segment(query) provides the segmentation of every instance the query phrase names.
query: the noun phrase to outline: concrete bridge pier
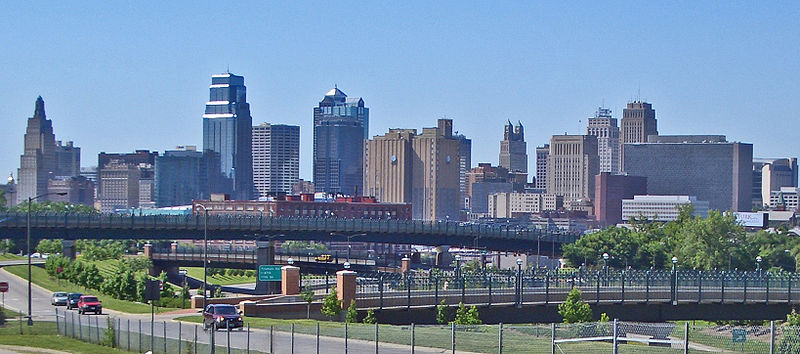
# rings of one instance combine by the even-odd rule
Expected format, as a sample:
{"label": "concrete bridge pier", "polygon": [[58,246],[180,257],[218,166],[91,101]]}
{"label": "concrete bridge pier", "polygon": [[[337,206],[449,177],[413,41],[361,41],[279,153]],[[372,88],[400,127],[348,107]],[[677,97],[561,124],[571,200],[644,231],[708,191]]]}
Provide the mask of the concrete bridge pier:
{"label": "concrete bridge pier", "polygon": [[76,258],[75,241],[76,240],[72,240],[62,239],[62,255],[67,258],[71,260],[73,260]]}
{"label": "concrete bridge pier", "polygon": [[[256,256],[256,268],[255,266],[256,276],[258,273],[258,267],[261,265],[274,265],[275,251],[273,241],[269,240],[259,240],[255,242],[257,247]],[[256,281],[255,292],[257,294],[275,294],[281,292],[281,283],[277,282],[267,282],[259,281],[257,277]]]}
{"label": "concrete bridge pier", "polygon": [[437,268],[448,268],[452,266],[453,259],[449,251],[450,245],[440,245],[435,248],[436,256],[436,262],[435,264]]}

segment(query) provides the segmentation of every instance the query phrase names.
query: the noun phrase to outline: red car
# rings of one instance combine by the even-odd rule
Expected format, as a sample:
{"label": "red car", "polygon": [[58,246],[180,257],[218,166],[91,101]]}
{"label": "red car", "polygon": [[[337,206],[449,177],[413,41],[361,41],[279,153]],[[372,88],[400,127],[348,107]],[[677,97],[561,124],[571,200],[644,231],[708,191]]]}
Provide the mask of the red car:
{"label": "red car", "polygon": [[102,308],[101,303],[96,296],[84,295],[79,298],[77,307],[79,314],[84,314],[88,312],[92,312],[98,315],[102,315]]}

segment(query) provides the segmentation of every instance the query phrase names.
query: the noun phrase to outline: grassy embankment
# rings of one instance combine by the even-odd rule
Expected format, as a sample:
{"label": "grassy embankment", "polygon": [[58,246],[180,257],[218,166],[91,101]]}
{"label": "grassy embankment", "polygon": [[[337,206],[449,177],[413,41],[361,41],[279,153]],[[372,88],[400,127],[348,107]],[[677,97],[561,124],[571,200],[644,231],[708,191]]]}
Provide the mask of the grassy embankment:
{"label": "grassy embankment", "polygon": [[[123,351],[108,347],[84,342],[79,340],[56,335],[57,331],[55,322],[35,322],[33,326],[22,326],[23,334],[20,336],[20,328],[16,322],[10,322],[5,325],[0,327],[0,345],[7,345],[22,346],[32,348],[42,348],[74,353],[104,354],[113,353],[126,353]],[[30,352],[37,352],[35,349]]]}
{"label": "grassy embankment", "polygon": [[[208,283],[216,285],[230,285],[250,283],[256,283],[255,275],[250,277],[245,276],[214,275],[208,277]],[[188,276],[198,279],[202,281],[203,277],[203,267],[186,267],[187,272]]]}

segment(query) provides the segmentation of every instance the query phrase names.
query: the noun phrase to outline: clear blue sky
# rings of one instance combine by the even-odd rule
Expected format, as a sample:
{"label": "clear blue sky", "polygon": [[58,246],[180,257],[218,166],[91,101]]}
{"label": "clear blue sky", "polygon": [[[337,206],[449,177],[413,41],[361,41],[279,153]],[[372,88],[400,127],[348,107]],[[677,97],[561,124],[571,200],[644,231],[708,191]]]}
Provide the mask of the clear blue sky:
{"label": "clear blue sky", "polygon": [[661,134],[726,134],[730,140],[753,143],[756,157],[797,156],[800,151],[798,123],[800,81],[799,2],[593,2],[562,4],[558,2],[294,2],[167,2],[153,6],[116,2],[8,2],[2,6],[3,20],[0,24],[0,81],[3,85],[0,173],[17,172],[27,117],[32,116],[36,95],[43,95],[58,140],[72,140],[82,148],[82,166],[96,165],[98,152],[125,152],[140,148],[162,151],[178,145],[202,145],[202,115],[211,75],[227,70],[245,76],[254,124],[265,122],[301,125],[301,177],[311,179],[312,109],[335,83],[350,96],[362,96],[371,111],[371,135],[383,134],[388,128],[434,126],[437,118],[453,118],[454,128],[473,139],[473,162],[497,162],[503,122],[521,120],[525,126],[531,167],[534,163],[534,149],[555,134],[583,134],[586,120],[602,102],[619,118],[626,102],[638,96],[654,104]]}

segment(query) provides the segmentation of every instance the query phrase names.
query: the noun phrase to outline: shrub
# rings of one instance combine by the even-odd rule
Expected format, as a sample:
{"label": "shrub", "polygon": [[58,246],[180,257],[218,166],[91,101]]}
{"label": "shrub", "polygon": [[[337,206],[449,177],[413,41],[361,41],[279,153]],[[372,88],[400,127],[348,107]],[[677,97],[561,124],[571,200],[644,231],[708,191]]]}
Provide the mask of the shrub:
{"label": "shrub", "polygon": [[374,310],[372,309],[371,309],[367,311],[366,315],[363,319],[362,322],[366,324],[375,324],[377,323],[377,319],[376,319]]}
{"label": "shrub", "polygon": [[358,312],[357,312],[355,300],[351,300],[350,306],[348,307],[346,315],[346,322],[349,323],[354,323],[358,322],[357,318],[358,316]]}
{"label": "shrub", "polygon": [[468,308],[462,303],[459,303],[456,313],[454,323],[460,325],[478,325],[483,324],[479,317],[479,313],[476,306],[472,306]]}
{"label": "shrub", "polygon": [[445,324],[449,322],[449,316],[450,318],[449,310],[448,306],[447,306],[445,301],[444,298],[436,308],[436,319],[437,323],[441,324]]}
{"label": "shrub", "polygon": [[326,316],[332,318],[339,316],[342,310],[341,306],[341,302],[338,298],[336,287],[332,287],[329,293],[323,300],[321,309],[321,313]]}
{"label": "shrub", "polygon": [[558,312],[563,318],[563,323],[571,323],[588,322],[592,321],[592,314],[590,306],[582,300],[582,294],[580,290],[574,287],[569,293],[564,303],[558,305]]}

